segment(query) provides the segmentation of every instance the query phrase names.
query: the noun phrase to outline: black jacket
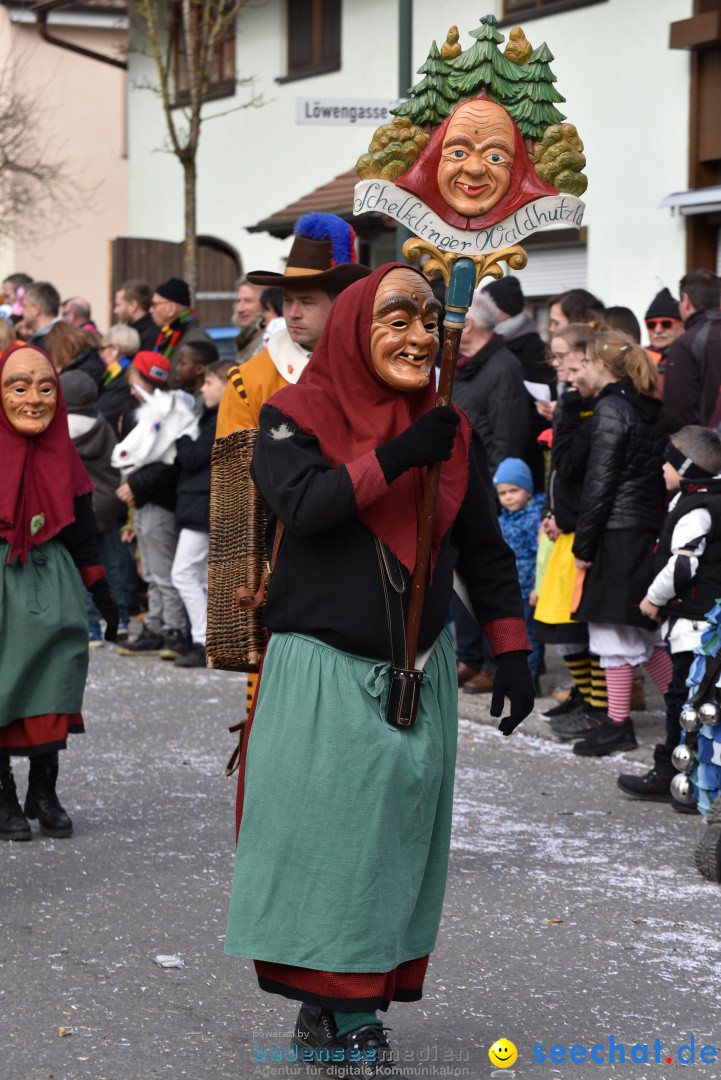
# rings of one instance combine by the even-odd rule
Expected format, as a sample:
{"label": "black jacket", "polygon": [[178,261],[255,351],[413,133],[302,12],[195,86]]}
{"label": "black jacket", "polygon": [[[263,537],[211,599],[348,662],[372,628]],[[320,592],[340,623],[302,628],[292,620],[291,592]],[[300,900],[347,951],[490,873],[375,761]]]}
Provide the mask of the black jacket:
{"label": "black jacket", "polygon": [[591,425],[591,447],[586,471],[573,551],[575,557],[592,562],[604,530],[627,530],[650,531],[657,535],[664,509],[662,473],[663,455],[663,440],[660,421],[661,401],[637,392],[630,380],[626,379],[606,385],[598,396]]}
{"label": "black jacket", "polygon": [[575,532],[583,488],[583,483],[590,451],[593,410],[597,399],[584,399],[576,390],[568,390],[560,396],[554,415],[552,452],[548,486],[548,510],[554,517],[559,528],[566,533]]}
{"label": "black jacket", "polygon": [[[286,524],[264,610],[264,623],[271,631],[305,633],[341,650],[369,658],[390,658],[389,635],[381,574],[373,534],[359,519],[353,485],[345,465],[335,468],[322,457],[317,440],[297,429],[287,439],[272,438],[270,430],[291,422],[268,403],[260,411],[260,428],[250,472],[269,510],[268,547],[272,546],[277,515]],[[444,626],[451,598],[455,565],[465,582],[480,625],[507,619],[523,620],[523,608],[514,555],[500,533],[484,446],[475,438],[471,449],[468,487],[455,522],[442,538],[436,565],[424,597],[419,644],[421,650],[430,647]],[[403,567],[406,608],[410,576]]]}
{"label": "black jacket", "polygon": [[95,404],[99,412],[103,414],[117,435],[120,431],[120,420],[128,416],[137,408],[138,402],[132,395],[130,387],[125,378],[126,373],[122,372],[101,388]]}
{"label": "black jacket", "polygon": [[105,373],[105,368],[99,353],[95,346],[91,346],[79,354],[64,370],[67,371],[82,371],[88,374],[99,388]]}
{"label": "black jacket", "polygon": [[717,426],[721,418],[718,408],[721,383],[721,311],[714,309],[702,309],[693,313],[685,322],[686,331],[671,344],[666,362],[663,393],[664,425],[667,434],[672,434],[687,425]]}
{"label": "black jacket", "polygon": [[207,408],[200,417],[198,438],[194,440],[187,435],[181,437],[176,443],[177,459],[180,469],[177,487],[176,526],[179,530],[183,528],[209,532],[210,524],[209,518],[211,471],[211,456],[215,435],[218,407],[208,410]]}
{"label": "black jacket", "polygon": [[509,339],[505,339],[506,345],[517,357],[523,369],[525,380],[550,385],[553,400],[556,396],[556,386],[557,376],[555,370],[548,362],[548,350],[546,344],[534,328],[528,332]]}
{"label": "black jacket", "polygon": [[511,353],[501,337],[494,335],[466,365],[457,370],[452,398],[468,415],[475,434],[481,438],[485,447],[491,472],[507,457],[525,458],[530,436],[530,418],[528,394],[523,384],[523,371],[517,358]]}
{"label": "black jacket", "polygon": [[140,337],[140,350],[152,351],[154,347],[160,332],[158,327],[153,320],[151,314],[147,313],[134,323],[130,324],[133,329],[136,330]]}
{"label": "black jacket", "polygon": [[154,462],[141,467],[127,477],[127,481],[132,491],[135,505],[138,510],[147,504],[154,504],[171,511],[175,510],[177,499],[177,484],[179,473],[179,467],[176,463],[169,465],[159,462]]}

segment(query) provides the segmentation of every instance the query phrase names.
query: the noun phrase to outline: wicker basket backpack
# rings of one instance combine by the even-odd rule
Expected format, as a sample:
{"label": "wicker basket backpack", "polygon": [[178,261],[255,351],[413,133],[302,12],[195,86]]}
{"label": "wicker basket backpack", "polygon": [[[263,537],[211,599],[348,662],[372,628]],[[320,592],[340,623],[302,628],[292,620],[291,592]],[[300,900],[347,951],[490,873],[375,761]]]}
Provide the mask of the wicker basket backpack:
{"label": "wicker basket backpack", "polygon": [[250,464],[258,432],[258,428],[245,428],[215,441],[212,454],[208,580],[208,619],[206,641],[206,658],[208,667],[251,673],[258,672],[268,634],[262,624],[262,609],[269,569],[265,546],[266,514],[262,500],[250,476]]}

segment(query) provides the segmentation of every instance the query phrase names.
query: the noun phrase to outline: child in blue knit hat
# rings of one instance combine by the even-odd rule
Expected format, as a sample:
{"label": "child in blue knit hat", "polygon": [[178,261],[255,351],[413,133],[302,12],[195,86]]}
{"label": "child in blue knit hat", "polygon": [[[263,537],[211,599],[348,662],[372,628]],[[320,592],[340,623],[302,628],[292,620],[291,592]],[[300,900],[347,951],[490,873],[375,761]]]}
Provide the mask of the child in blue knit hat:
{"label": "child in blue knit hat", "polygon": [[543,494],[535,495],[530,469],[523,460],[516,458],[506,458],[499,465],[492,479],[501,508],[499,523],[504,538],[515,555],[524,604],[527,630],[533,651],[528,660],[536,689],[536,694],[540,694],[539,673],[544,657],[544,645],[536,640],[534,632],[533,608],[529,599],[534,589],[539,528],[541,524],[544,499]]}

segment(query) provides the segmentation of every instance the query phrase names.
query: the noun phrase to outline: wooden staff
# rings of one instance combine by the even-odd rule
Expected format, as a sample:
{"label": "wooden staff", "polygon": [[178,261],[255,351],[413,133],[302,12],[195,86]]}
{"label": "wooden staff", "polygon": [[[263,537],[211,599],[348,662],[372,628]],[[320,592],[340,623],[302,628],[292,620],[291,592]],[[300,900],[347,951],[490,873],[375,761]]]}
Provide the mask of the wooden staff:
{"label": "wooden staff", "polygon": [[[460,258],[455,262],[451,271],[444,323],[444,341],[436,402],[436,406],[450,406],[461,335],[465,324],[465,316],[471,302],[476,282],[476,264],[469,258]],[[407,649],[406,666],[410,669],[415,667],[422,611],[429,566],[436,504],[442,463],[438,462],[428,467],[423,492],[414,571],[411,582],[407,622]]]}

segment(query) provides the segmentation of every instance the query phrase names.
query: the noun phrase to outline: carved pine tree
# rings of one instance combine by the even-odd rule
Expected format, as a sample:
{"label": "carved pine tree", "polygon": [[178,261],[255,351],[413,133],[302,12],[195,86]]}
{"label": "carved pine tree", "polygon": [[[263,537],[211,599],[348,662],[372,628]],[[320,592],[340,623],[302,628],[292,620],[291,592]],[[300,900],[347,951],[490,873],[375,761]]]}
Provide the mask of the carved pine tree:
{"label": "carved pine tree", "polygon": [[496,29],[496,18],[492,14],[481,18],[479,27],[470,32],[470,36],[476,39],[474,44],[451,62],[453,72],[452,79],[457,98],[462,99],[477,95],[482,89],[486,89],[490,97],[507,107],[515,98],[521,69],[507,59],[497,46],[504,41],[503,35]]}
{"label": "carved pine tree", "polygon": [[566,117],[556,109],[554,103],[566,100],[555,88],[556,77],[550,67],[550,63],[554,58],[545,42],[532,52],[526,65],[517,69],[521,78],[517,84],[515,101],[507,106],[521,133],[526,139],[540,139],[548,127],[562,122]]}
{"label": "carved pine tree", "polygon": [[451,80],[452,68],[442,57],[434,40],[424,65],[418,69],[418,73],[425,75],[424,79],[409,90],[409,100],[391,110],[394,115],[408,118],[414,126],[430,125],[435,126],[442,122],[450,113],[455,104],[456,96]]}

